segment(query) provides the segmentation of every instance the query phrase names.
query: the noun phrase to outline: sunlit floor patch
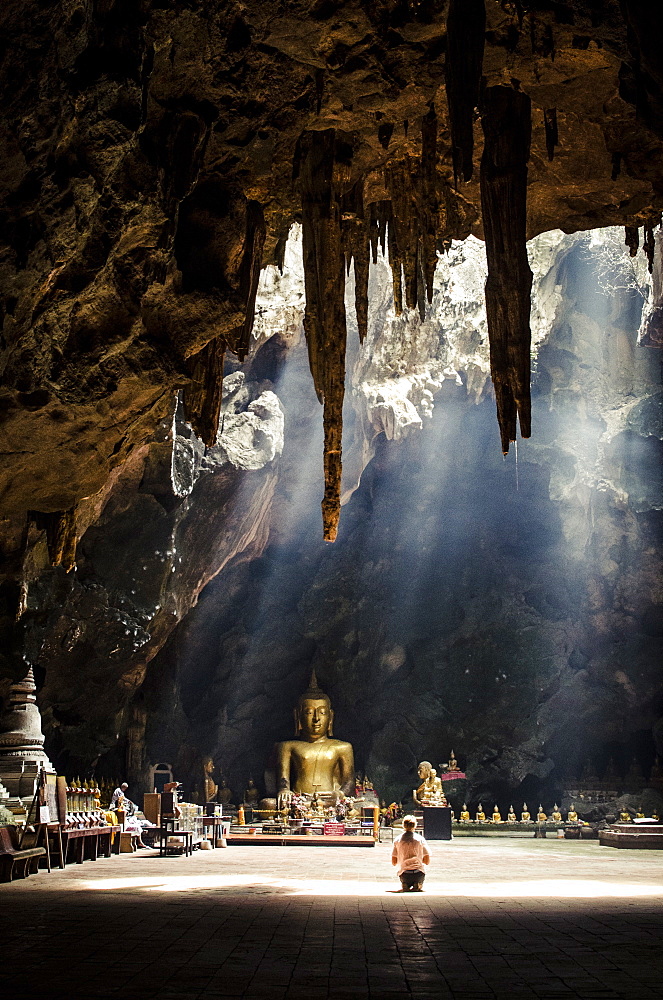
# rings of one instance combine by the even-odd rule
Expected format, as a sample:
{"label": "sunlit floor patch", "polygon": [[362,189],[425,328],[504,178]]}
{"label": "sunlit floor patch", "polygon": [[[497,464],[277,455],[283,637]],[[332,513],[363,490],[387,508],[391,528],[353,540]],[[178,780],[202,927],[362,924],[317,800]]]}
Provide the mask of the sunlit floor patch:
{"label": "sunlit floor patch", "polygon": [[[394,892],[398,885],[394,880],[376,881],[321,879],[278,878],[260,874],[256,875],[207,874],[207,875],[96,879],[82,882],[81,888],[97,890],[143,890],[147,892],[180,892],[202,890],[226,890],[269,891],[300,896],[347,896],[356,897],[383,896]],[[663,896],[663,884],[629,883],[584,879],[534,879],[518,881],[431,881],[426,883],[425,891],[421,896],[438,897],[572,899],[577,898],[626,898]],[[419,894],[407,893],[408,898],[420,898]]]}

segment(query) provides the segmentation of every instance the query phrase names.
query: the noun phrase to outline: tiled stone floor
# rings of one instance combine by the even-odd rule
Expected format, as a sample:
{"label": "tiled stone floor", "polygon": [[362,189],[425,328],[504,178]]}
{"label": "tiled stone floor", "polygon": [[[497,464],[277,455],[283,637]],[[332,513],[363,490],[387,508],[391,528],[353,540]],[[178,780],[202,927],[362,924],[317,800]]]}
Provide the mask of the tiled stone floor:
{"label": "tiled stone floor", "polygon": [[86,864],[0,886],[0,996],[33,1000],[80,1000],[123,997],[132,1000],[219,1000],[232,997],[262,1000],[321,1000],[477,998],[586,998],[643,1000],[663,997],[663,852],[616,851],[593,843],[522,840],[461,839],[436,844],[424,894],[395,894],[398,884],[389,865],[390,843],[375,848],[247,847],[196,853],[191,859],[160,859],[146,852]]}

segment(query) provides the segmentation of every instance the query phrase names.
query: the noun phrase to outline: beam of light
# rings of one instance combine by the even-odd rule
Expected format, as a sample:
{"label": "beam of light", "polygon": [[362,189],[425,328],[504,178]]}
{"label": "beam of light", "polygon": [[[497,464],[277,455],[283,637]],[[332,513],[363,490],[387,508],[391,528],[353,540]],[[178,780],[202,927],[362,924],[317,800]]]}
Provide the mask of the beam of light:
{"label": "beam of light", "polygon": [[[220,873],[204,875],[96,879],[79,883],[81,888],[103,891],[140,890],[148,892],[177,892],[203,890],[236,890],[284,892],[296,896],[328,896],[371,897],[394,894],[394,880],[374,881],[290,878],[285,879],[262,874],[252,876]],[[663,884],[614,882],[588,879],[534,879],[513,881],[427,881],[423,896],[434,897],[517,899],[569,899],[614,898],[623,899],[663,897]],[[411,893],[408,898],[420,895]]]}

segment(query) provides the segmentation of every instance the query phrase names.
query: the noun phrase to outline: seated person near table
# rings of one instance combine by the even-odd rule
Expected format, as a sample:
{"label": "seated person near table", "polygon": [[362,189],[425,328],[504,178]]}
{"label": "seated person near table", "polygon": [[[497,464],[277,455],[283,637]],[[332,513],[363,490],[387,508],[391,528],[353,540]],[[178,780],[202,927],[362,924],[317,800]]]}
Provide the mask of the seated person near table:
{"label": "seated person near table", "polygon": [[124,803],[126,799],[126,791],[128,787],[128,783],[124,782],[114,790],[109,807],[112,811],[118,808],[124,808]]}
{"label": "seated person near table", "polygon": [[398,874],[400,878],[402,887],[400,891],[421,891],[425,877],[423,868],[431,862],[427,843],[424,838],[414,832],[417,822],[415,816],[406,816],[403,820],[404,833],[394,841],[392,855],[392,865],[398,865]]}

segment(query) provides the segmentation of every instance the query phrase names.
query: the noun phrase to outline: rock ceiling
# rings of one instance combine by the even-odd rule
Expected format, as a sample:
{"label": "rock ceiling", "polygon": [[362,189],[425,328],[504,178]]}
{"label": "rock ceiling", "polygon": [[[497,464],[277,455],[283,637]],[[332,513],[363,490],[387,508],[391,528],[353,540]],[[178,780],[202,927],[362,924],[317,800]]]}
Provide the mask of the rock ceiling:
{"label": "rock ceiling", "polygon": [[4,622],[21,609],[34,539],[46,537],[51,563],[73,566],[77,538],[96,521],[118,477],[172,411],[173,392],[180,389],[187,417],[205,445],[215,442],[225,352],[244,358],[249,350],[260,267],[281,260],[292,221],[302,223],[306,298],[305,328],[313,382],[324,409],[324,535],[333,541],[339,517],[346,324],[344,290],[346,271],[354,261],[357,326],[361,338],[366,330],[369,259],[388,246],[397,307],[426,311],[438,252],[471,234],[485,240],[489,269],[486,294],[491,363],[503,449],[520,433],[529,436],[530,287],[525,239],[554,228],[569,232],[609,225],[625,225],[627,245],[636,253],[640,228],[651,259],[663,201],[663,72],[657,46],[663,29],[663,11],[645,0],[502,2],[495,0],[372,0],[368,2],[221,0],[67,0],[59,5],[9,0],[3,5],[1,235],[2,357],[0,502],[6,571]]}

